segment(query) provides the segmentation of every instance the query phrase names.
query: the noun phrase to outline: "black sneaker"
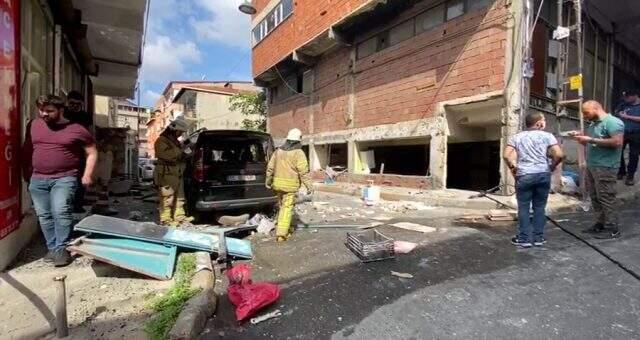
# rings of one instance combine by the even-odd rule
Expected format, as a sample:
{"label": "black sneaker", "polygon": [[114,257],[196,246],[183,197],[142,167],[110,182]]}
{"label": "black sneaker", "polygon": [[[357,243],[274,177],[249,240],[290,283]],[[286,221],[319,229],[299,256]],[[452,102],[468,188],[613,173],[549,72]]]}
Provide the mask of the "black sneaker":
{"label": "black sneaker", "polygon": [[633,177],[627,177],[625,181],[625,185],[629,186],[633,186],[635,183],[635,181]]}
{"label": "black sneaker", "polygon": [[55,256],[55,252],[53,251],[48,251],[46,255],[43,257],[43,261],[47,263],[51,263],[54,262]]}
{"label": "black sneaker", "polygon": [[514,237],[511,239],[511,243],[516,246],[520,248],[530,248],[533,246],[531,242],[525,242],[519,239],[517,238],[519,237]]}
{"label": "black sneaker", "polygon": [[602,232],[605,230],[604,225],[603,225],[600,223],[596,223],[591,227],[587,229],[582,230],[582,233],[593,234],[597,234]]}
{"label": "black sneaker", "polygon": [[615,239],[620,237],[621,236],[621,232],[618,230],[607,230],[607,232],[605,233],[603,233],[593,236],[597,239]]}
{"label": "black sneaker", "polygon": [[54,266],[57,267],[63,267],[69,265],[73,260],[69,252],[64,249],[60,250],[59,250],[55,253],[54,262]]}
{"label": "black sneaker", "polygon": [[543,246],[547,242],[545,238],[544,237],[540,239],[534,241],[534,246]]}

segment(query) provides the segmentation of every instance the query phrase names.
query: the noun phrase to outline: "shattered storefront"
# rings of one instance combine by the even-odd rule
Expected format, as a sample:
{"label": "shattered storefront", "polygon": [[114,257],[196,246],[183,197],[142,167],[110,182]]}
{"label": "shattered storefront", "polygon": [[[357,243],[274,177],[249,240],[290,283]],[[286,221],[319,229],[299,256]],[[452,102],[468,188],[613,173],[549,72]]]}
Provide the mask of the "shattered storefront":
{"label": "shattered storefront", "polygon": [[125,3],[90,0],[61,0],[53,1],[31,0],[0,0],[0,39],[3,52],[0,58],[0,145],[3,156],[0,161],[0,176],[4,177],[0,185],[0,247],[3,251],[0,255],[0,269],[5,267],[30,239],[37,227],[26,185],[21,179],[19,151],[27,121],[36,117],[35,101],[38,96],[46,94],[66,95],[71,89],[84,93],[87,112],[93,113],[93,94],[124,97],[133,97],[141,61],[141,49],[145,23],[145,15],[148,5],[147,0],[136,0]]}

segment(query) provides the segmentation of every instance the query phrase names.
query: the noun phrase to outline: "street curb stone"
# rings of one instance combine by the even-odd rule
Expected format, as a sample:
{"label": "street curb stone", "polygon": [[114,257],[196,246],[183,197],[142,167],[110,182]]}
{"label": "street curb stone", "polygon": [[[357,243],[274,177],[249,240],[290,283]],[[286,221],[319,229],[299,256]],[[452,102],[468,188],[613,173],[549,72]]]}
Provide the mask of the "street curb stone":
{"label": "street curb stone", "polygon": [[205,326],[208,319],[215,311],[217,302],[217,298],[214,291],[215,281],[215,274],[211,263],[210,254],[205,252],[196,252],[196,272],[192,280],[191,287],[201,291],[187,301],[183,309],[179,315],[174,325],[168,334],[168,338],[172,340],[185,340],[194,339],[200,335]]}

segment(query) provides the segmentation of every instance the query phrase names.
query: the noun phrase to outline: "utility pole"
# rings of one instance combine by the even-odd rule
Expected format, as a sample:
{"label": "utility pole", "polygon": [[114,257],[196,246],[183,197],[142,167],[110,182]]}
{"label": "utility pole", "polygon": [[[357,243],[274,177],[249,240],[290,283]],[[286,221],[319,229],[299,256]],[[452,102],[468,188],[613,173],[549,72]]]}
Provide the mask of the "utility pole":
{"label": "utility pole", "polygon": [[524,119],[528,112],[530,104],[530,100],[531,80],[534,74],[532,51],[532,42],[533,32],[535,28],[533,2],[533,0],[525,0],[524,7],[524,14],[522,22],[521,36],[523,52],[522,53],[522,71],[520,112],[519,117],[519,126],[522,131],[525,127]]}

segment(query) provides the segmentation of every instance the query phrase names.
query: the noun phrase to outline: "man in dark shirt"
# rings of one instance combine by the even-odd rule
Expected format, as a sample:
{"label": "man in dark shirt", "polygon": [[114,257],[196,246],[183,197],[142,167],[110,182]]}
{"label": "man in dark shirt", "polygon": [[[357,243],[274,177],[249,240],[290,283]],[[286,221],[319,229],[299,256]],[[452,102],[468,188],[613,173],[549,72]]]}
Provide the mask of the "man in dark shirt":
{"label": "man in dark shirt", "polygon": [[[25,166],[32,169],[29,181],[29,190],[49,252],[44,260],[53,261],[55,266],[65,266],[71,262],[71,258],[65,247],[70,235],[73,222],[73,202],[77,184],[78,171],[82,171],[81,181],[82,185],[88,186],[93,183],[93,173],[97,158],[97,151],[93,137],[82,125],[71,122],[63,116],[65,103],[60,97],[49,95],[38,98],[37,104],[40,117],[30,122],[28,132],[23,149],[25,157]],[[86,160],[84,169],[79,170],[84,158]]]}
{"label": "man in dark shirt", "polygon": [[[74,123],[77,123],[85,127],[90,133],[93,129],[93,122],[92,115],[83,110],[84,102],[83,95],[79,92],[74,90],[67,93],[67,106],[64,113],[65,118]],[[83,207],[85,199],[85,195],[86,191],[84,187],[81,183],[81,171],[79,171],[78,184],[76,191],[74,203],[74,213],[84,213],[85,211]],[[84,169],[84,158],[80,165],[79,170]]]}
{"label": "man in dark shirt", "polygon": [[625,179],[625,184],[629,186],[634,185],[635,181],[634,177],[637,170],[640,156],[640,91],[634,90],[625,91],[625,105],[621,106],[616,115],[623,121],[625,126],[623,152],[625,146],[629,144],[629,157],[628,164],[625,164],[624,157],[624,151],[621,157],[621,162],[618,174],[618,179]]}

